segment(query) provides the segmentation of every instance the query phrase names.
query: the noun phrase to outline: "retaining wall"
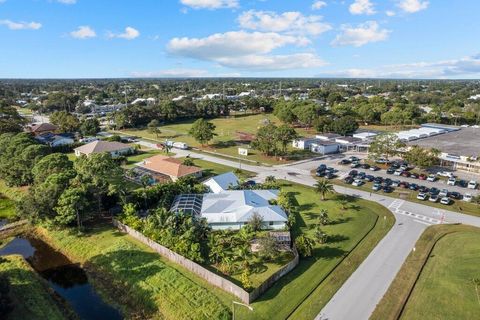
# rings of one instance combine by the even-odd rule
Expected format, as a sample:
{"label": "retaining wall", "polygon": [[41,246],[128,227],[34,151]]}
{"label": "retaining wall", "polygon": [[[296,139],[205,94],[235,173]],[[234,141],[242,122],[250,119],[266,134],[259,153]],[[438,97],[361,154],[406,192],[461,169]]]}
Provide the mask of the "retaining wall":
{"label": "retaining wall", "polygon": [[188,259],[165,247],[146,237],[139,232],[127,226],[116,220],[113,220],[113,224],[120,230],[128,234],[151,248],[165,258],[184,267],[207,281],[211,284],[220,288],[232,294],[238,298],[244,303],[251,303],[272,286],[276,281],[295,268],[298,264],[299,260],[299,255],[294,247],[294,259],[271,276],[263,283],[259,287],[255,288],[252,292],[248,292],[241,287],[230,281],[216,274],[197,263]]}

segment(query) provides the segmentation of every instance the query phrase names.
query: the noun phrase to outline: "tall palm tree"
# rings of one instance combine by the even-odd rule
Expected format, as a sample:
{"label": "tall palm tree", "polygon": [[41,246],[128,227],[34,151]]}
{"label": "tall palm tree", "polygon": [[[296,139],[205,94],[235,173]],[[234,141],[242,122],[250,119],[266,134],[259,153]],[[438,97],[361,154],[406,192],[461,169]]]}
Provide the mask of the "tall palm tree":
{"label": "tall palm tree", "polygon": [[323,202],[326,198],[326,195],[330,193],[333,193],[334,189],[332,184],[327,180],[325,179],[320,179],[315,185],[315,191],[321,195],[321,198]]}

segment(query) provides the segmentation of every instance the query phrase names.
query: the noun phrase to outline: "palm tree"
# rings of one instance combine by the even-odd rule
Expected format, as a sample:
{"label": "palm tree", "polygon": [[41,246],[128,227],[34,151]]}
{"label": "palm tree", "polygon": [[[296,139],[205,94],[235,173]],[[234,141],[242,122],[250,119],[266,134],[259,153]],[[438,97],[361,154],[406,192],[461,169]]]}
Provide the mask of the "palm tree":
{"label": "palm tree", "polygon": [[321,198],[323,202],[326,198],[326,194],[333,193],[334,189],[332,184],[327,180],[325,179],[320,179],[315,185],[315,191],[321,195]]}
{"label": "palm tree", "polygon": [[244,245],[240,247],[239,247],[235,253],[237,259],[240,260],[242,265],[244,269],[249,269],[250,249],[248,245]]}
{"label": "palm tree", "polygon": [[315,237],[318,241],[318,242],[322,244],[326,243],[328,239],[328,235],[322,230],[320,228],[316,228],[318,229],[315,232]]}
{"label": "palm tree", "polygon": [[325,209],[321,209],[319,217],[320,223],[320,225],[327,225],[331,222],[330,221],[328,214],[328,211]]}

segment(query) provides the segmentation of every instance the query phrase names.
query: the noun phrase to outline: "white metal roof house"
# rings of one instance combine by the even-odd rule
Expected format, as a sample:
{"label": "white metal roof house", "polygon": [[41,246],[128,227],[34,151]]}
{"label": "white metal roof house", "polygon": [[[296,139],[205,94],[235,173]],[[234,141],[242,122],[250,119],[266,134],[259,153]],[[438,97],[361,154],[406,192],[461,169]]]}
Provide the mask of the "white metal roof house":
{"label": "white metal roof house", "polygon": [[239,180],[237,176],[232,172],[228,172],[223,174],[222,174],[211,178],[202,183],[206,186],[207,186],[212,193],[220,193],[228,190],[233,187],[237,187],[239,184]]}
{"label": "white metal roof house", "polygon": [[203,201],[200,215],[207,220],[208,224],[215,230],[224,229],[233,229],[237,230],[248,223],[252,216],[257,212],[263,219],[265,229],[284,229],[287,221],[287,214],[277,205],[271,205],[269,201],[277,198],[278,194],[278,190],[239,190],[237,191],[227,191],[217,194],[211,193],[203,195]]}

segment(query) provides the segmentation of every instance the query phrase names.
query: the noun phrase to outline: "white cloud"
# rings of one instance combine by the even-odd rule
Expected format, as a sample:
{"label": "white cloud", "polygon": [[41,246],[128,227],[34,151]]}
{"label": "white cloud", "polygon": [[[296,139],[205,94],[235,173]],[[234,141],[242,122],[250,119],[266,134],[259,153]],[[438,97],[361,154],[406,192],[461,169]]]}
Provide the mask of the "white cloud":
{"label": "white cloud", "polygon": [[310,16],[305,16],[299,12],[285,12],[281,14],[278,14],[274,12],[250,10],[241,14],[237,20],[242,28],[262,31],[267,32],[285,32],[291,34],[319,35],[333,28],[327,23],[322,22],[322,17],[314,15]]}
{"label": "white cloud", "polygon": [[76,0],[57,0],[57,2],[64,4],[68,4],[69,5],[74,4],[78,1]]}
{"label": "white cloud", "polygon": [[404,11],[408,13],[414,13],[428,8],[429,3],[428,1],[414,0],[402,0],[398,3],[398,7],[402,9]]}
{"label": "white cloud", "polygon": [[239,1],[237,0],[180,0],[181,3],[186,6],[190,7],[194,9],[209,9],[230,8],[235,8],[239,7]]}
{"label": "white cloud", "polygon": [[373,4],[368,0],[356,0],[349,6],[349,10],[351,14],[358,15],[364,14],[369,15],[375,14],[376,13],[374,9]]}
{"label": "white cloud", "polygon": [[391,17],[396,15],[396,14],[395,12],[391,10],[388,10],[384,13],[388,16]]}
{"label": "white cloud", "polygon": [[267,33],[257,32],[234,31],[230,32],[214,34],[205,38],[175,38],[170,41],[167,47],[169,53],[174,55],[206,61],[213,62],[225,67],[256,71],[269,70],[267,71],[303,68],[309,68],[322,66],[326,63],[313,53],[298,53],[282,55],[271,55],[272,51],[287,45],[302,46],[310,44],[309,40],[303,37],[284,35],[272,32]]}
{"label": "white cloud", "polygon": [[315,1],[312,5],[312,10],[319,10],[324,7],[328,5],[327,4],[325,1]]}
{"label": "white cloud", "polygon": [[350,69],[333,72],[325,75],[340,77],[365,78],[476,78],[480,77],[480,54],[458,59],[448,60],[433,62],[420,62],[407,64],[403,64],[380,66],[374,69]]}
{"label": "white cloud", "polygon": [[332,43],[332,45],[337,46],[341,46],[352,45],[356,47],[359,47],[372,42],[378,42],[386,40],[388,38],[390,31],[386,29],[381,29],[379,25],[376,21],[367,21],[367,22],[360,24],[356,27],[353,27],[349,25],[341,25],[342,32],[336,37]]}
{"label": "white cloud", "polygon": [[96,37],[96,32],[89,26],[79,26],[77,30],[70,32],[70,36],[74,38],[81,39],[85,39],[92,38]]}
{"label": "white cloud", "polygon": [[126,27],[124,32],[122,33],[117,34],[109,32],[107,35],[110,38],[119,38],[128,40],[132,40],[140,36],[140,32],[134,28],[129,26],[127,27]]}
{"label": "white cloud", "polygon": [[182,78],[199,77],[203,77],[208,76],[208,71],[200,69],[191,69],[182,68],[178,69],[170,69],[151,72],[133,72],[132,75],[133,77],[146,78],[164,77],[169,78]]}
{"label": "white cloud", "polygon": [[43,24],[36,22],[16,22],[9,20],[0,20],[0,25],[4,25],[8,28],[12,30],[37,30],[41,28]]}

